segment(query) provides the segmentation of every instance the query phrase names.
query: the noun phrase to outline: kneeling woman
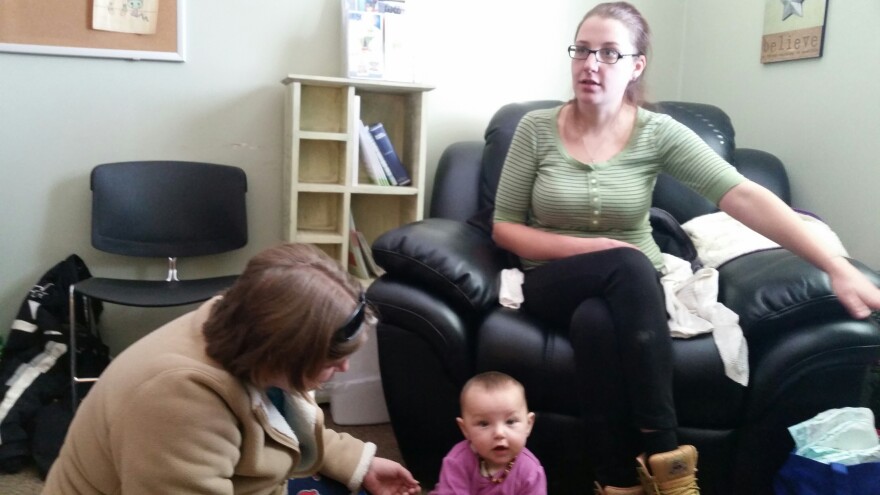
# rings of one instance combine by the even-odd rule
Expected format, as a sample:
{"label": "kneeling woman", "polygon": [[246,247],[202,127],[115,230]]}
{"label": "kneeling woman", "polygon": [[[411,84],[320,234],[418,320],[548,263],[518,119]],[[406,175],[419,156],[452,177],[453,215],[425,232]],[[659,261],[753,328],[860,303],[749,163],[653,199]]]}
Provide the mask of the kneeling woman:
{"label": "kneeling woman", "polygon": [[417,494],[418,484],[407,470],[395,461],[374,457],[376,446],[324,428],[323,414],[308,394],[339,371],[346,371],[350,355],[362,345],[366,336],[364,329],[376,321],[359,285],[322,251],[307,245],[287,244],[267,249],[250,260],[243,274],[227,292],[145,336],[114,359],[78,409],[59,456],[48,475],[43,493],[64,495],[147,493],[201,494],[282,494],[287,479],[319,473],[346,484],[353,491],[362,486],[373,494]]}

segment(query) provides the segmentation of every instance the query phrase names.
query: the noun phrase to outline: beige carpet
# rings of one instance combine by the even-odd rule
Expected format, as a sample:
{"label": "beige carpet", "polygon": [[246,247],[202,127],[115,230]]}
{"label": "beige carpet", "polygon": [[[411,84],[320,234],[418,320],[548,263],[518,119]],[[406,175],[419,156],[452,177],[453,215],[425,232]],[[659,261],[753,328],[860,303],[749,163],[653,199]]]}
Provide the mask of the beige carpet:
{"label": "beige carpet", "polygon": [[29,467],[24,470],[16,474],[0,474],[0,493],[7,495],[38,495],[43,486],[35,467]]}
{"label": "beige carpet", "polygon": [[[328,427],[340,432],[346,432],[362,440],[375,443],[379,449],[376,455],[402,462],[397,443],[391,428],[390,424],[341,426],[334,423],[330,415],[329,408],[325,406],[324,410]],[[42,488],[42,483],[35,468],[29,467],[18,474],[0,474],[0,495],[39,495]]]}

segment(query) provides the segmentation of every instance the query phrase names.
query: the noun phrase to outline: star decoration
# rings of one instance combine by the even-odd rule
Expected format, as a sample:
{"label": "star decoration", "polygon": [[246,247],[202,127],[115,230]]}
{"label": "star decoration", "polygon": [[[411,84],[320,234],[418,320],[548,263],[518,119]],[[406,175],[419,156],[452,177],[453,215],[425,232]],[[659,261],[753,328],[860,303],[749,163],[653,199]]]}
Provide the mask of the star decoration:
{"label": "star decoration", "polygon": [[781,0],[784,7],[782,18],[783,22],[784,21],[793,14],[803,17],[803,5],[804,0]]}

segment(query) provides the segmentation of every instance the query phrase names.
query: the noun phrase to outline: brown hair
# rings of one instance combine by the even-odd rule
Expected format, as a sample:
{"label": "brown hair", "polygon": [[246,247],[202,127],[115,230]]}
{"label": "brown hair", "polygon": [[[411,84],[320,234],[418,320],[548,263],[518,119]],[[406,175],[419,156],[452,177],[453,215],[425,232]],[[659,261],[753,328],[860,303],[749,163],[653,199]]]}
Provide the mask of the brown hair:
{"label": "brown hair", "polygon": [[488,371],[476,375],[470,378],[463,387],[460,394],[460,408],[464,410],[466,395],[472,388],[479,387],[487,391],[492,391],[511,386],[516,388],[522,393],[524,403],[526,403],[525,388],[519,381],[504,373],[495,371]]}
{"label": "brown hair", "polygon": [[[632,5],[626,2],[610,2],[599,4],[587,12],[578,25],[575,34],[575,38],[583,23],[588,19],[594,16],[618,21],[625,25],[630,33],[632,42],[637,52],[647,58],[650,50],[651,36],[649,25],[640,12]],[[626,100],[635,105],[641,105],[645,100],[645,90],[643,82],[644,71],[639,77],[629,83],[624,96]]]}
{"label": "brown hair", "polygon": [[[306,380],[316,376],[327,363],[349,356],[363,344],[364,336],[345,342],[336,342],[333,338],[337,329],[345,323],[357,306],[363,288],[333,260],[317,247],[304,244],[284,244],[264,250],[251,259],[235,284],[215,304],[203,328],[207,354],[236,377],[262,387],[278,377],[286,376],[294,392],[305,393]],[[368,305],[364,325],[375,325],[375,315]]]}

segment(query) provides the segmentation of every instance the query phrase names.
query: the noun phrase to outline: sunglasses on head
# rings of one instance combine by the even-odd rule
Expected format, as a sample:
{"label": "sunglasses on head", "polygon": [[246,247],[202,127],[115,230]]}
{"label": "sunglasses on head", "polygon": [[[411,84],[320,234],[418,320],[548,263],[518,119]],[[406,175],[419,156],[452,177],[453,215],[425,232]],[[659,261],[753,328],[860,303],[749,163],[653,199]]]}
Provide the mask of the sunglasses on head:
{"label": "sunglasses on head", "polygon": [[363,322],[365,317],[366,301],[364,292],[361,292],[358,299],[358,304],[348,319],[340,328],[335,331],[333,338],[334,342],[347,342],[352,340],[359,335],[363,327]]}

